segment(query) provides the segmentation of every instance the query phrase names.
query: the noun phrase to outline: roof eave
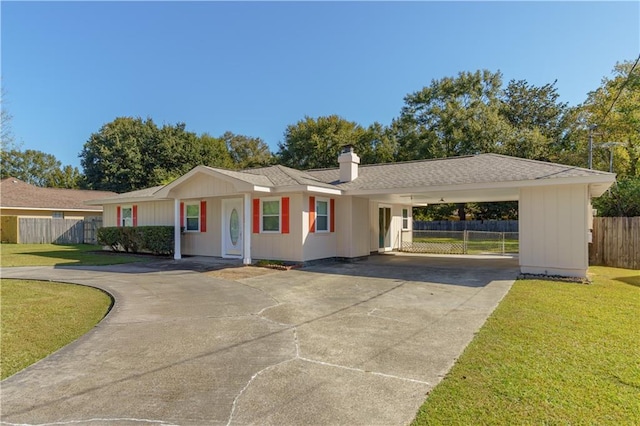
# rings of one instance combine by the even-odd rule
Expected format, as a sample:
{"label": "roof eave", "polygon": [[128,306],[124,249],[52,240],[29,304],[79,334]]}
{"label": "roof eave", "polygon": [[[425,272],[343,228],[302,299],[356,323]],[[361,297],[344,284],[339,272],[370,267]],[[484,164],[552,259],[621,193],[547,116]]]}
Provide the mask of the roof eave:
{"label": "roof eave", "polygon": [[274,188],[272,192],[276,193],[299,192],[307,192],[323,194],[334,195],[343,195],[343,191],[337,188],[330,188],[322,187],[311,185],[288,185],[286,186],[279,186]]}
{"label": "roof eave", "polygon": [[150,195],[151,196],[137,197],[115,197],[103,199],[89,200],[84,202],[84,204],[89,205],[102,205],[115,204],[130,203],[150,201],[160,201],[171,200],[168,198],[161,198]]}
{"label": "roof eave", "polygon": [[515,181],[497,182],[488,182],[464,184],[452,184],[428,185],[417,187],[410,187],[371,189],[343,189],[345,195],[358,195],[395,194],[400,192],[405,193],[414,193],[444,191],[449,190],[475,190],[492,189],[533,187],[559,185],[582,184],[589,184],[608,185],[607,188],[615,181],[615,174],[598,174],[598,175],[563,178],[545,178]]}

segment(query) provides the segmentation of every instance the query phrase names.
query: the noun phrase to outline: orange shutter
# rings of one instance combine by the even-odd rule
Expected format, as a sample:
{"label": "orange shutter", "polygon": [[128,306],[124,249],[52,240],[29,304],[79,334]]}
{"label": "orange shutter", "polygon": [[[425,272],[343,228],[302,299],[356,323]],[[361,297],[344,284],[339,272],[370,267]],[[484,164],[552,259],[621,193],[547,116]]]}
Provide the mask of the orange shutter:
{"label": "orange shutter", "polygon": [[200,231],[202,232],[206,232],[206,205],[206,201],[201,201],[200,204]]}
{"label": "orange shutter", "polygon": [[260,233],[260,200],[256,198],[257,199],[253,199],[253,233]]}
{"label": "orange shutter", "polygon": [[184,202],[181,202],[180,205],[180,225],[181,227],[185,227],[185,215]]}
{"label": "orange shutter", "polygon": [[116,222],[116,226],[119,227],[121,226],[121,206],[117,206],[116,209],[116,213],[117,217]]}
{"label": "orange shutter", "polygon": [[310,195],[309,200],[309,232],[313,233],[314,231],[315,233],[315,197]]}
{"label": "orange shutter", "polygon": [[329,211],[330,217],[330,232],[335,232],[335,199],[330,199],[330,213]]}
{"label": "orange shutter", "polygon": [[138,219],[137,215],[138,211],[138,207],[137,205],[133,205],[132,208],[132,218],[133,226],[136,227],[138,223]]}
{"label": "orange shutter", "polygon": [[288,234],[289,232],[289,201],[290,201],[289,197],[283,197],[282,200],[282,233],[284,234]]}

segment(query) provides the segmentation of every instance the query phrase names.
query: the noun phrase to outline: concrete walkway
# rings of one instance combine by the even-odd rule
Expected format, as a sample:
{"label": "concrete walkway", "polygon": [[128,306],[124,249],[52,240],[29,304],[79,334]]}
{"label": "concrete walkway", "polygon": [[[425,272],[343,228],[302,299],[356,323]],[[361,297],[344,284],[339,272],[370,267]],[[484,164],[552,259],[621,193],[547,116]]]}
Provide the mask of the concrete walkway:
{"label": "concrete walkway", "polygon": [[411,421],[431,388],[439,382],[510,287],[517,273],[517,262],[512,259],[483,259],[385,255],[354,263],[332,263],[229,282],[197,271],[237,266],[218,259],[167,261],[154,264],[75,268],[30,267],[1,269],[2,277],[44,279],[97,286],[113,295],[116,304],[107,317],[89,333],[56,353],[0,383],[1,420],[3,424],[178,425],[258,424],[263,425],[403,425]]}

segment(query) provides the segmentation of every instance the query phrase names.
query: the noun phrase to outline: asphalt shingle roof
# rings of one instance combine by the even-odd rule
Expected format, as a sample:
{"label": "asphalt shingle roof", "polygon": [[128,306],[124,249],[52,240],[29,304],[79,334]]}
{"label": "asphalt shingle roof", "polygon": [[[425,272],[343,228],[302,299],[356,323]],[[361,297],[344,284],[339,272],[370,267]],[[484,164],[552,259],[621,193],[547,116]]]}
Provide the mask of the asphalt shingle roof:
{"label": "asphalt shingle roof", "polygon": [[29,208],[42,208],[56,210],[91,210],[102,211],[102,206],[88,206],[83,202],[93,199],[111,197],[118,194],[106,191],[80,190],[56,188],[44,188],[35,186],[12,177],[8,177],[0,181],[0,206],[4,208],[14,207]]}
{"label": "asphalt shingle roof", "polygon": [[236,171],[224,169],[220,169],[203,166],[209,169],[213,170],[218,173],[240,180],[251,184],[270,187],[274,185],[267,177],[256,174],[251,174],[244,171]]}
{"label": "asphalt shingle roof", "polygon": [[[481,154],[477,155],[359,166],[359,177],[351,182],[339,183],[339,168],[321,169],[303,171],[279,165],[237,171],[200,166],[215,172],[250,184],[272,188],[303,186],[312,186],[350,191],[376,191],[439,186],[528,181],[606,175],[610,173],[571,166],[493,154]],[[106,198],[97,191],[84,191],[92,193],[91,199],[101,198],[122,200],[138,198],[152,198],[163,186],[156,187],[120,194],[110,193]]]}
{"label": "asphalt shingle roof", "polygon": [[271,182],[271,186],[289,186],[304,185],[317,186],[335,189],[334,185],[323,181],[311,175],[306,172],[280,165],[253,169],[244,170],[242,174],[252,174],[264,176]]}
{"label": "asphalt shingle roof", "polygon": [[331,183],[338,188],[346,190],[373,190],[411,188],[426,186],[438,186],[501,182],[511,182],[531,180],[553,179],[605,175],[609,173],[558,164],[493,154],[479,154],[481,155],[370,165],[359,166],[359,177],[351,182],[339,183],[339,168],[329,169],[308,170],[308,174],[324,182]]}

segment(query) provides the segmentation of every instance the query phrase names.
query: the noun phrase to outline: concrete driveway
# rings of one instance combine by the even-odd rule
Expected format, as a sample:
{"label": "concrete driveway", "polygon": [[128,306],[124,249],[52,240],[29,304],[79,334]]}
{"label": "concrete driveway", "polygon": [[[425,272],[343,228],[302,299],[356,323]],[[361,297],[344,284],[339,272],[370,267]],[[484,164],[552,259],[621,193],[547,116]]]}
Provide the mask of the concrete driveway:
{"label": "concrete driveway", "polygon": [[516,260],[385,255],[354,263],[331,263],[232,281],[195,271],[226,266],[222,260],[191,259],[150,264],[84,268],[4,268],[1,276],[54,280],[91,285],[108,291],[116,299],[112,311],[98,326],[78,340],[45,359],[1,382],[1,419],[4,424],[179,425],[255,424],[266,425],[401,425],[410,422],[429,391],[440,381],[512,284],[518,270]]}

